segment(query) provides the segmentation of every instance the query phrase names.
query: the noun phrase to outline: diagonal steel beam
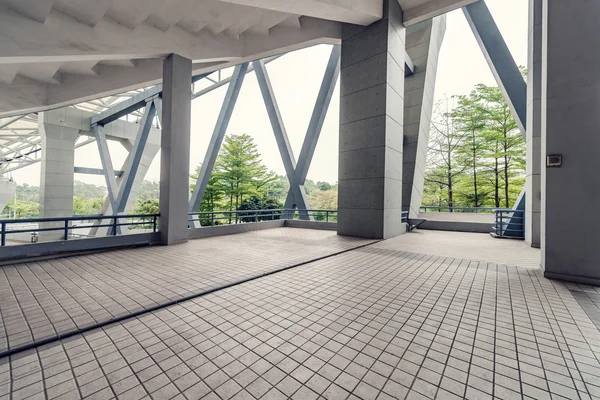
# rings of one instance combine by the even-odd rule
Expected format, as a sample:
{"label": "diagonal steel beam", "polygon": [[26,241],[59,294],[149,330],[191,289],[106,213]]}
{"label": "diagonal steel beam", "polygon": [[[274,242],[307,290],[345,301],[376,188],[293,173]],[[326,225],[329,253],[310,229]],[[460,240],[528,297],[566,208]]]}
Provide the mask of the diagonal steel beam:
{"label": "diagonal steel beam", "polygon": [[116,203],[118,192],[118,187],[114,173],[112,173],[114,170],[108,146],[108,142],[104,133],[102,125],[94,125],[92,128],[96,139],[102,167],[103,170],[107,188],[108,196],[113,211],[116,210]]}
{"label": "diagonal steel beam", "polygon": [[271,83],[263,61],[259,60],[253,62],[257,79],[272,127],[279,150],[290,185],[290,190],[293,196],[293,206],[300,209],[300,219],[311,219],[306,211],[301,210],[308,210],[308,202],[306,192],[304,188],[297,179],[295,173],[297,164],[285,128],[275,97]]}
{"label": "diagonal steel beam", "polygon": [[501,90],[522,133],[524,140],[526,129],[527,93],[527,85],[494,20],[484,0],[481,0],[463,7],[463,11],[467,20]]}
{"label": "diagonal steel beam", "polygon": [[235,67],[234,71],[217,120],[210,142],[205,155],[195,187],[189,202],[188,212],[196,212],[198,211],[218,154],[239,95],[249,64],[245,63]]}
{"label": "diagonal steel beam", "polygon": [[118,196],[116,200],[116,207],[112,208],[114,213],[123,213],[125,210],[137,172],[145,147],[157,108],[154,99],[147,103],[143,117],[139,124],[138,134],[137,134],[128,164],[123,168],[124,172],[123,179],[119,187]]}
{"label": "diagonal steel beam", "polygon": [[[299,185],[304,185],[323,125],[339,75],[340,69],[340,64],[341,46],[333,46],[326,68],[306,134],[295,171],[295,178]],[[289,209],[293,208],[294,202],[294,196],[291,187],[287,195],[284,208]]]}
{"label": "diagonal steel beam", "polygon": [[[119,103],[91,117],[90,121],[91,125],[96,124],[105,125],[122,117],[128,114],[130,114],[145,107],[147,102],[158,95],[162,95],[163,86],[160,84],[143,91],[135,95],[130,98]],[[192,77],[191,83],[197,82],[211,74],[213,72],[202,74]]]}

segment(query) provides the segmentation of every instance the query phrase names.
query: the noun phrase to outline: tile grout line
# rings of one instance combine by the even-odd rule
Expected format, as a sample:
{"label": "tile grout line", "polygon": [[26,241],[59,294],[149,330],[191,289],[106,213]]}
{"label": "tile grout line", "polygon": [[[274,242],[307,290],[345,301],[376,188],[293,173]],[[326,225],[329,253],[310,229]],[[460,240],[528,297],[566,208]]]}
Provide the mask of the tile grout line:
{"label": "tile grout line", "polygon": [[294,268],[337,256],[342,254],[370,246],[381,242],[381,240],[374,240],[374,241],[330,254],[294,264],[232,282],[197,293],[140,310],[108,320],[52,337],[38,341],[36,341],[0,352],[0,358],[8,357],[20,352],[28,350],[58,341],[109,325],[133,318],[186,301],[232,287],[268,276]]}

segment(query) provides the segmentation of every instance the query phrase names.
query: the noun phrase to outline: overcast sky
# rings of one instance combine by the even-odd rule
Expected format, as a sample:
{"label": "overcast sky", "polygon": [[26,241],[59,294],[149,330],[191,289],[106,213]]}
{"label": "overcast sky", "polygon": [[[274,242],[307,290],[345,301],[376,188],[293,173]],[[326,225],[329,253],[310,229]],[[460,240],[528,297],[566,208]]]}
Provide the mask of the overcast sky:
{"label": "overcast sky", "polygon": [[[330,51],[330,46],[317,46],[285,55],[271,63],[267,67],[290,141],[297,158],[299,153]],[[468,93],[477,83],[496,84],[461,10],[448,13],[446,33],[440,56],[436,90],[436,100],[449,96]],[[285,174],[254,72],[246,76],[227,134],[247,133],[255,139],[267,167],[279,174]],[[518,65],[527,65],[527,0],[487,0],[488,5]],[[339,88],[336,88],[308,176],[313,181],[337,182],[339,102]],[[195,168],[203,159],[226,89],[223,87],[193,101],[192,108],[191,171]],[[75,166],[101,168],[95,143],[76,150]],[[12,176],[20,184],[39,185],[40,163],[14,172]],[[111,152],[115,168],[123,163],[127,152],[118,144],[110,143]],[[158,181],[160,173],[160,154],[158,154],[145,179]],[[75,179],[104,186],[103,176],[76,174]]]}

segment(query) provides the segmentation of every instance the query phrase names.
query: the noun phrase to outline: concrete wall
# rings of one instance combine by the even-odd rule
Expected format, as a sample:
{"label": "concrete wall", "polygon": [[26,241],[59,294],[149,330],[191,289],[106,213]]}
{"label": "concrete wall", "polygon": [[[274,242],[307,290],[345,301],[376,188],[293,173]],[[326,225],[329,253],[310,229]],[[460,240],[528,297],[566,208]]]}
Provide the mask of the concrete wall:
{"label": "concrete wall", "polygon": [[337,230],[337,222],[310,221],[296,220],[285,220],[284,227],[301,228],[311,229],[328,230]]}
{"label": "concrete wall", "polygon": [[252,223],[248,223],[207,227],[197,228],[188,229],[188,239],[194,239],[234,234],[267,229],[283,227],[286,221],[284,220],[275,220],[273,221],[264,221]]}
{"label": "concrete wall", "polygon": [[63,256],[86,252],[113,249],[121,247],[140,246],[153,244],[158,242],[159,237],[159,233],[145,233],[140,234],[120,236],[116,237],[92,238],[78,240],[58,241],[10,246],[0,248],[0,263],[11,260],[17,260],[22,261],[37,257],[50,257]]}
{"label": "concrete wall", "polygon": [[541,191],[541,170],[542,166],[541,147],[541,93],[542,71],[542,0],[529,0],[529,29],[528,34],[529,48],[528,52],[527,115],[526,144],[526,190],[525,238],[526,242],[533,247],[540,247],[540,213]]}
{"label": "concrete wall", "polygon": [[542,264],[547,274],[600,278],[600,252],[598,248],[598,231],[600,224],[600,213],[596,212],[599,203],[600,183],[597,176],[600,169],[600,111],[600,51],[600,26],[597,19],[600,14],[600,1],[544,0],[543,23],[542,78],[542,156],[549,154],[563,154],[563,164],[561,168],[542,168],[542,198],[541,209],[542,231]]}
{"label": "concrete wall", "polygon": [[418,227],[419,229],[461,232],[490,233],[494,224],[495,215],[490,213],[488,214],[462,213],[433,213],[421,212],[418,217],[428,220]]}
{"label": "concrete wall", "polygon": [[340,85],[341,104],[340,109],[340,133],[338,223],[338,234],[370,238],[389,238],[405,232],[401,219],[402,201],[402,157],[404,90],[405,29],[402,23],[402,13],[396,0],[384,0],[384,18],[368,27],[349,25],[343,26]]}
{"label": "concrete wall", "polygon": [[469,222],[482,223],[490,225],[494,224],[495,220],[495,214],[491,213],[463,213],[433,212],[422,212],[419,214],[419,218],[423,218],[429,220],[441,221],[458,222]]}

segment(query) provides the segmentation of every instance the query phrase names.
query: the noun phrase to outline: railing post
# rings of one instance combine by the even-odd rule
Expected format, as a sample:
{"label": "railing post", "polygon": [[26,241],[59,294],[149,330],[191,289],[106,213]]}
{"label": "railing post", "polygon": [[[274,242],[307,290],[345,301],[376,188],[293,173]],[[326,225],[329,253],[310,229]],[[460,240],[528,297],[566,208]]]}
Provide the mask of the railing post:
{"label": "railing post", "polygon": [[64,227],[64,240],[68,240],[69,222],[67,219],[63,222],[65,222]]}
{"label": "railing post", "polygon": [[153,232],[155,233],[157,229],[157,217],[158,216],[154,215],[153,220]]}
{"label": "railing post", "polygon": [[116,236],[117,234],[117,225],[118,217],[115,216],[113,219],[113,236]]}
{"label": "railing post", "polygon": [[215,216],[214,209],[211,213],[211,226],[214,226]]}
{"label": "railing post", "polygon": [[326,214],[326,222],[329,222],[329,212],[327,209]]}
{"label": "railing post", "polygon": [[1,229],[1,246],[5,246],[6,244],[6,223],[4,222],[2,222]]}

